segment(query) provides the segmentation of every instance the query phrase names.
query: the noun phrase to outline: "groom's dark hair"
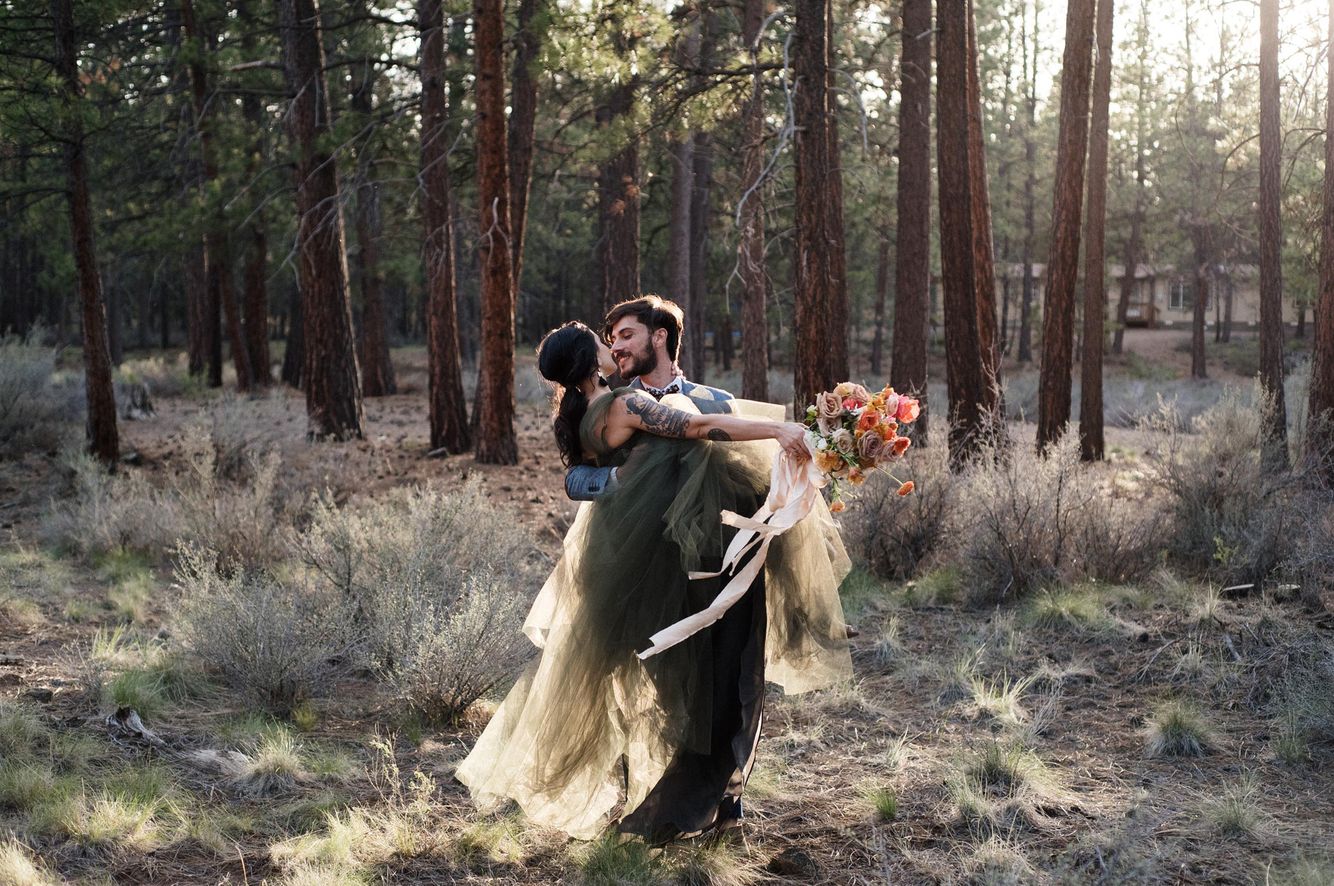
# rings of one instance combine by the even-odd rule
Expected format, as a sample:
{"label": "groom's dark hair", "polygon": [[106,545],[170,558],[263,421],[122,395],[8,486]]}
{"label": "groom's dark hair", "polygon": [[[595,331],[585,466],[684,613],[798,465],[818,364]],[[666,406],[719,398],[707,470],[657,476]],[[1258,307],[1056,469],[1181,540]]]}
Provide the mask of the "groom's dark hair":
{"label": "groom's dark hair", "polygon": [[610,344],[612,331],[617,322],[627,316],[632,316],[647,327],[651,333],[658,329],[665,329],[667,333],[666,348],[668,356],[673,362],[677,361],[684,321],[684,312],[676,303],[654,294],[647,294],[637,298],[620,302],[612,307],[605,317],[602,328],[602,338]]}

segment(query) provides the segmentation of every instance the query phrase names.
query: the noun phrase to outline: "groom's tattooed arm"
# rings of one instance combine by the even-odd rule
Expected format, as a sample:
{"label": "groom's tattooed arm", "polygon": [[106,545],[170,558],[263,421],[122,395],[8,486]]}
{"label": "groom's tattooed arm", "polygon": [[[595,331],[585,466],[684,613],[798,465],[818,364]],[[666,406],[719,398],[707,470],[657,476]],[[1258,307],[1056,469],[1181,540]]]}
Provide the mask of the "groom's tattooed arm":
{"label": "groom's tattooed arm", "polygon": [[628,413],[638,417],[644,430],[659,436],[681,438],[687,437],[691,414],[662,405],[646,396],[630,396],[625,399],[625,407]]}
{"label": "groom's tattooed arm", "polygon": [[726,431],[720,428],[712,428],[707,433],[707,439],[714,441],[724,442],[733,440],[731,435]]}

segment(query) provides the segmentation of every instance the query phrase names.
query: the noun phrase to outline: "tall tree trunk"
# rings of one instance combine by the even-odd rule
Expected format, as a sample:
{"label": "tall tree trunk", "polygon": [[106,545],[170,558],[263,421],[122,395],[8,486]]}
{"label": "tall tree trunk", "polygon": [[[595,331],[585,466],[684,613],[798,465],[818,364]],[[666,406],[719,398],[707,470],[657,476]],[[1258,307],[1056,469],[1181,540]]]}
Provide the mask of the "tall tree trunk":
{"label": "tall tree trunk", "polygon": [[968,157],[971,180],[970,197],[975,295],[979,340],[982,350],[984,412],[999,418],[1001,412],[1000,344],[998,331],[995,290],[995,267],[989,192],[985,148],[983,136],[974,7],[970,0],[967,11],[968,73]]}
{"label": "tall tree trunk", "polygon": [[941,259],[944,294],[945,347],[949,406],[949,445],[951,466],[957,471],[976,456],[991,436],[992,417],[984,406],[988,402],[986,360],[979,322],[976,276],[978,272],[974,219],[974,166],[969,154],[972,148],[969,70],[971,63],[968,30],[970,0],[937,0],[938,45],[937,50],[937,138]]}
{"label": "tall tree trunk", "polygon": [[1077,281],[1084,178],[1084,163],[1087,150],[1090,76],[1094,23],[1094,0],[1070,0],[1067,11],[1066,38],[1061,77],[1061,101],[1051,247],[1043,309],[1043,333],[1039,388],[1038,449],[1044,450],[1061,436],[1071,415],[1071,380],[1075,285]]}
{"label": "tall tree trunk", "polygon": [[[1126,273],[1121,280],[1111,352],[1117,355],[1122,354],[1130,300],[1138,286],[1136,274],[1143,250],[1144,194],[1146,181],[1145,148],[1148,110],[1146,77],[1149,61],[1149,33],[1148,6],[1146,0],[1141,0],[1137,33],[1138,53],[1136,71],[1135,140],[1135,187],[1130,232],[1125,245],[1125,263]],[[1153,298],[1149,299],[1150,317],[1145,320],[1152,324]]]}
{"label": "tall tree trunk", "polygon": [[1206,309],[1210,286],[1210,262],[1212,239],[1210,225],[1198,220],[1190,226],[1194,252],[1194,270],[1195,298],[1192,315],[1191,377],[1202,379],[1207,377],[1205,355],[1205,329]]}
{"label": "tall tree trunk", "polygon": [[875,286],[875,299],[873,311],[873,334],[870,353],[870,371],[873,381],[881,376],[882,368],[885,310],[889,286],[890,244],[889,238],[882,233],[878,240]]}
{"label": "tall tree trunk", "polygon": [[511,257],[516,295],[521,283],[521,277],[534,145],[537,104],[536,66],[546,24],[548,0],[519,0],[515,47],[511,80],[510,115],[508,134],[509,181],[511,233]]}
{"label": "tall tree trunk", "polygon": [[361,333],[359,338],[362,387],[364,396],[383,396],[397,393],[397,385],[387,337],[387,322],[383,292],[383,275],[380,269],[379,247],[383,229],[380,200],[380,183],[369,179],[368,168],[367,176],[361,179],[358,189],[356,226],[358,243],[357,262],[357,277],[362,296]]}
{"label": "tall tree trunk", "polygon": [[309,438],[343,440],[362,437],[363,411],[349,299],[346,248],[336,163],[328,143],[331,126],[329,98],[324,80],[323,55],[318,27],[319,13],[315,0],[283,0],[280,6],[280,27],[288,91],[291,101],[287,122],[298,153],[296,193],[298,213],[297,245],[302,307],[304,357],[303,374]]}
{"label": "tall tree trunk", "polygon": [[795,27],[791,40],[796,89],[794,104],[795,133],[795,202],[796,237],[794,263],[794,414],[800,416],[820,392],[830,390],[840,379],[833,378],[830,356],[832,334],[832,301],[836,288],[831,250],[836,235],[828,229],[832,215],[827,206],[834,171],[830,156],[827,25],[831,0],[795,0]]}
{"label": "tall tree trunk", "polygon": [[447,119],[445,87],[445,39],[442,0],[419,0],[420,70],[422,94],[421,159],[422,202],[425,227],[424,254],[428,296],[427,317],[430,448],[456,454],[471,449],[471,439],[462,380],[450,198]]}
{"label": "tall tree trunk", "polygon": [[1272,408],[1263,416],[1267,460],[1273,466],[1286,466],[1288,462],[1283,358],[1282,277],[1281,177],[1280,173],[1282,133],[1280,127],[1278,55],[1278,0],[1261,0],[1260,105],[1260,177],[1259,200],[1260,228],[1260,381]]}
{"label": "tall tree trunk", "polygon": [[190,242],[183,255],[183,278],[186,307],[187,345],[187,362],[189,376],[199,376],[204,374],[208,365],[208,333],[206,321],[208,296],[207,271],[207,257],[203,236],[188,238]]}
{"label": "tall tree trunk", "polygon": [[707,288],[708,228],[712,179],[712,138],[708,132],[698,132],[694,134],[693,187],[690,208],[690,281],[685,328],[682,337],[682,349],[689,354],[687,374],[693,381],[704,382],[706,375],[705,345],[707,318],[706,306]]}
{"label": "tall tree trunk", "polygon": [[[267,283],[267,234],[263,208],[258,206],[251,212],[251,219],[245,230],[246,247],[243,274],[244,293],[242,298],[246,339],[252,380],[258,387],[267,387],[272,384],[272,363],[269,347],[269,313]],[[249,90],[242,97],[242,114],[254,137],[246,165],[247,177],[253,180],[259,176],[265,155],[265,133],[268,126],[261,97]],[[258,60],[257,35],[258,24],[249,3],[243,0],[237,4],[242,31],[243,54],[248,61]]]}
{"label": "tall tree trunk", "polygon": [[61,83],[65,127],[63,146],[73,249],[79,291],[83,337],[83,355],[86,383],[86,436],[89,452],[113,470],[119,457],[118,433],[105,310],[95,255],[94,229],[88,190],[84,137],[80,104],[83,98],[77,59],[78,40],[75,33],[72,0],[51,0],[55,39],[55,69]]}
{"label": "tall tree trunk", "polygon": [[1105,233],[1109,114],[1112,63],[1114,0],[1097,0],[1096,49],[1088,171],[1088,195],[1086,229],[1081,377],[1080,438],[1081,458],[1087,461],[1103,460],[1105,450],[1102,379],[1105,315],[1106,307]]}
{"label": "tall tree trunk", "polygon": [[1230,273],[1225,279],[1223,329],[1222,342],[1227,343],[1231,341],[1231,336],[1233,317],[1234,283]]}
{"label": "tall tree trunk", "polygon": [[1033,258],[1035,250],[1036,120],[1036,71],[1039,46],[1039,28],[1040,2],[1034,0],[1032,28],[1032,51],[1028,47],[1028,40],[1025,34],[1023,54],[1026,86],[1026,115],[1024,131],[1024,158],[1025,170],[1024,193],[1024,231],[1022,263],[1023,273],[1017,359],[1021,363],[1032,363],[1032,316],[1035,293],[1035,277]]}
{"label": "tall tree trunk", "polygon": [[288,312],[284,356],[280,371],[280,375],[282,382],[293,388],[301,389],[304,360],[304,326],[301,313],[301,298],[299,286],[291,291],[288,304]]}
{"label": "tall tree trunk", "polygon": [[[396,382],[388,344],[383,293],[383,274],[380,267],[380,243],[383,227],[381,214],[379,182],[375,180],[373,158],[367,145],[357,157],[355,226],[357,240],[356,277],[361,296],[361,323],[358,340],[363,397],[377,397],[396,393]],[[354,86],[349,106],[356,119],[366,126],[371,126],[374,109],[375,67],[373,62],[365,61],[354,68]]]}
{"label": "tall tree trunk", "polygon": [[[630,134],[617,152],[599,168],[597,184],[599,203],[599,260],[602,283],[602,311],[608,310],[614,303],[640,295],[640,205],[639,134]],[[638,87],[638,79],[633,78],[611,88],[595,111],[596,124],[603,130],[629,117],[632,112]],[[626,26],[618,21],[613,23],[613,42],[618,52],[632,53],[634,41],[626,36]]]}
{"label": "tall tree trunk", "polygon": [[[671,138],[667,147],[672,176],[668,228],[667,282],[670,298],[688,308],[689,303],[691,280],[691,253],[692,243],[691,230],[694,169],[694,133],[687,132],[677,138]],[[685,373],[693,378],[693,367],[690,363],[690,354],[688,348],[682,354]]]}
{"label": "tall tree trunk", "polygon": [[514,421],[515,288],[512,261],[505,87],[504,80],[504,23],[503,0],[476,0],[474,7],[474,52],[476,79],[476,99],[477,177],[480,221],[481,307],[482,347],[479,371],[477,461],[489,464],[514,464],[519,461]]}
{"label": "tall tree trunk", "polygon": [[833,10],[832,2],[826,12],[825,22],[826,32],[825,39],[827,90],[829,154],[830,172],[825,206],[829,214],[827,225],[830,238],[830,276],[832,284],[830,295],[830,345],[828,353],[830,376],[836,380],[846,380],[851,378],[849,362],[849,339],[851,332],[849,297],[847,279],[841,156],[835,76]]}
{"label": "tall tree trunk", "polygon": [[765,229],[763,192],[764,164],[764,97],[762,76],[759,69],[759,36],[764,17],[764,0],[745,0],[743,23],[743,39],[755,67],[749,96],[743,114],[743,184],[745,189],[738,212],[741,231],[738,247],[738,262],[744,287],[741,337],[742,359],[742,397],[761,401],[768,400],[768,332],[766,318],[767,288],[764,251]]}
{"label": "tall tree trunk", "polygon": [[[1307,448],[1310,454],[1323,457],[1334,451],[1334,51],[1327,54],[1326,115],[1318,291],[1313,320],[1312,366],[1309,386]],[[1328,45],[1334,46],[1334,0],[1330,0],[1328,11]],[[1326,481],[1334,483],[1334,461],[1326,460],[1323,465]]]}
{"label": "tall tree trunk", "polygon": [[213,140],[214,119],[219,103],[211,93],[205,61],[211,41],[202,31],[195,15],[192,0],[180,0],[181,21],[185,36],[193,44],[189,66],[189,74],[206,200],[215,205],[207,206],[206,256],[210,335],[216,337],[216,346],[211,347],[210,384],[221,385],[221,333],[212,333],[212,326],[218,322],[217,311],[219,307],[225,315],[238,389],[244,391],[251,387],[250,359],[232,278],[226,223],[215,194],[218,168]]}

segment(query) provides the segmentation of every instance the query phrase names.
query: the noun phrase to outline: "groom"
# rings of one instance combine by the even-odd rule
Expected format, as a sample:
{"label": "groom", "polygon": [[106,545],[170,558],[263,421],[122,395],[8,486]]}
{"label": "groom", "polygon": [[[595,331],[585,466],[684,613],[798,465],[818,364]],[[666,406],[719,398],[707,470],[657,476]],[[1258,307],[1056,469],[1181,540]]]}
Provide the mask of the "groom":
{"label": "groom", "polygon": [[[679,372],[677,365],[684,318],[681,308],[673,302],[654,295],[645,296],[621,302],[610,310],[603,321],[602,334],[609,345],[619,378],[628,381],[628,387],[643,389],[658,400],[670,393],[681,393],[691,398],[702,413],[730,412],[733,396],[724,390],[690,382]],[[615,468],[575,465],[567,470],[566,489],[568,497],[574,500],[590,500],[616,487]]]}

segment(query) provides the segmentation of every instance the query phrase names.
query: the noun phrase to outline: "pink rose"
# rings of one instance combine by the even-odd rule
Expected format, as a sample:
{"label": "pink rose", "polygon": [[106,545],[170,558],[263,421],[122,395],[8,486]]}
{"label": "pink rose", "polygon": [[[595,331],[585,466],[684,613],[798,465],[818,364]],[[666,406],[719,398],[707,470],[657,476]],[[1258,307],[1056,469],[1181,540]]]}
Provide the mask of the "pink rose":
{"label": "pink rose", "polygon": [[844,429],[840,428],[833,433],[830,441],[833,447],[842,455],[852,455],[856,450],[857,442],[852,433]]}
{"label": "pink rose", "polygon": [[918,401],[916,399],[908,397],[903,397],[897,405],[895,412],[898,422],[903,423],[909,423],[915,420],[919,416],[920,408]]}
{"label": "pink rose", "polygon": [[835,394],[831,392],[823,392],[817,396],[816,402],[817,416],[821,420],[834,423],[840,418],[843,412],[843,405],[841,399]]}

